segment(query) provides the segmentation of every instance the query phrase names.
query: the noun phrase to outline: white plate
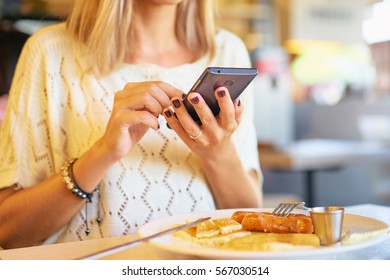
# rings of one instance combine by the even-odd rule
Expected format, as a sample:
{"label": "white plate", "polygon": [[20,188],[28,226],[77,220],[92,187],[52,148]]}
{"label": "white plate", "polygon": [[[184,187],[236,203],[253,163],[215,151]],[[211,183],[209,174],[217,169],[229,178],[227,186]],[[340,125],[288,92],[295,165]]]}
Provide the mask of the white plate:
{"label": "white plate", "polygon": [[[343,230],[351,234],[343,240],[343,244],[335,246],[307,249],[299,249],[292,251],[258,251],[254,252],[250,251],[242,251],[213,248],[204,248],[179,239],[171,235],[168,235],[152,239],[149,242],[157,247],[177,253],[197,256],[201,258],[212,259],[303,259],[321,257],[337,253],[340,253],[363,248],[373,245],[382,241],[388,236],[389,230],[389,226],[381,221],[367,217],[351,214],[345,214]],[[173,216],[151,222],[141,227],[138,233],[142,236],[148,236],[157,232],[171,227],[178,224],[182,224],[203,217],[219,218],[231,216],[233,212],[241,210],[248,211],[269,211],[272,209],[228,209],[226,210],[219,210],[211,212],[192,213],[178,216]]]}

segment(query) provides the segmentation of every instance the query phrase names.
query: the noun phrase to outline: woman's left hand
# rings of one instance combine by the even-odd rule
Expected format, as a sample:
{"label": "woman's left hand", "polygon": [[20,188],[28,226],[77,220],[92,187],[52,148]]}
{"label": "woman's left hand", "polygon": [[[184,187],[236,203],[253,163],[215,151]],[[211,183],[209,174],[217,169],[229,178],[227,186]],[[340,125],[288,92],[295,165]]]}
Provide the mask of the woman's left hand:
{"label": "woman's left hand", "polygon": [[188,99],[192,104],[202,123],[201,127],[197,122],[195,122],[187,111],[185,106],[180,98],[172,98],[171,103],[174,108],[177,119],[174,114],[168,107],[164,111],[164,115],[169,125],[189,147],[195,153],[201,157],[209,157],[220,154],[226,148],[232,148],[231,136],[239,125],[243,110],[239,100],[232,101],[226,87],[218,87],[214,93],[220,108],[220,114],[215,118],[211,110],[199,93],[193,92],[189,94]]}

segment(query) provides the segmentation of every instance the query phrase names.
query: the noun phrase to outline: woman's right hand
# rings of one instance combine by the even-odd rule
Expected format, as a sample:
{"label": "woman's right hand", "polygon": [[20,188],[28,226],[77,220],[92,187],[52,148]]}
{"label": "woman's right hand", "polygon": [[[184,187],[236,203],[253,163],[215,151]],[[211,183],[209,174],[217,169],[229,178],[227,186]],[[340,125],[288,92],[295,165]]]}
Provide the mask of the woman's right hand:
{"label": "woman's right hand", "polygon": [[105,133],[99,142],[111,156],[111,160],[115,161],[127,155],[130,150],[145,134],[149,128],[157,130],[159,128],[158,117],[166,107],[170,106],[170,99],[176,97],[184,95],[182,91],[164,82],[158,81],[150,81],[148,82],[142,82],[128,83],[123,89],[115,94],[114,102],[112,112]]}

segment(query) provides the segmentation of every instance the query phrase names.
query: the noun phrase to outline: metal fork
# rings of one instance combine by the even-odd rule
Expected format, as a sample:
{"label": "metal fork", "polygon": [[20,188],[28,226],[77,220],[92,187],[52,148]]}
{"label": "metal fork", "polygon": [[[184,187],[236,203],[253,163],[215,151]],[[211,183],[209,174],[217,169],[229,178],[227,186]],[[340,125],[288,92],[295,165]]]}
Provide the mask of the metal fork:
{"label": "metal fork", "polygon": [[307,210],[310,209],[304,206],[305,202],[282,202],[273,210],[272,214],[279,216],[286,217],[295,209],[297,209],[295,208]]}

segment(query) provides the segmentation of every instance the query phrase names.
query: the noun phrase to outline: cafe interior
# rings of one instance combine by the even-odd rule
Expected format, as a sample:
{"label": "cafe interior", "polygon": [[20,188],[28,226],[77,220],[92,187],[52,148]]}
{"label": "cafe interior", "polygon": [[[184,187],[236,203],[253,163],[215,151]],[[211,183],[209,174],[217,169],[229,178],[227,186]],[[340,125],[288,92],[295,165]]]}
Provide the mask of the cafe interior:
{"label": "cafe interior", "polygon": [[[216,0],[216,18],[219,26],[235,33],[242,39],[248,49],[253,67],[257,68],[259,75],[253,80],[255,121],[261,170],[263,174],[264,207],[275,207],[280,201],[303,201],[309,206],[341,205],[346,206],[373,204],[381,206],[390,206],[390,30],[390,0]],[[28,37],[44,26],[63,21],[66,17],[74,0],[0,0],[0,127],[7,105],[7,97],[16,63],[21,50]]]}
{"label": "cafe interior", "polygon": [[[216,5],[216,16],[218,25],[235,33],[241,37],[250,52],[253,67],[258,68],[259,74],[253,83],[254,90],[255,122],[259,147],[259,157],[264,179],[264,206],[271,207],[279,201],[294,200],[319,205],[350,205],[364,203],[390,205],[390,43],[390,33],[387,28],[390,9],[390,0],[348,0],[342,1],[310,0],[217,0]],[[64,20],[74,0],[2,0],[0,14],[1,33],[0,120],[3,118],[7,102],[7,96],[18,55],[26,39],[37,30],[43,26]]]}

